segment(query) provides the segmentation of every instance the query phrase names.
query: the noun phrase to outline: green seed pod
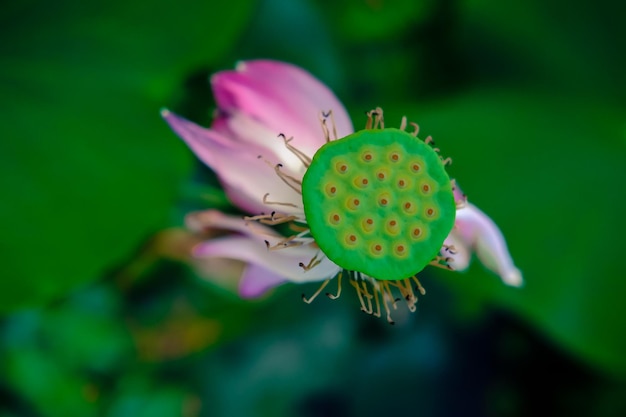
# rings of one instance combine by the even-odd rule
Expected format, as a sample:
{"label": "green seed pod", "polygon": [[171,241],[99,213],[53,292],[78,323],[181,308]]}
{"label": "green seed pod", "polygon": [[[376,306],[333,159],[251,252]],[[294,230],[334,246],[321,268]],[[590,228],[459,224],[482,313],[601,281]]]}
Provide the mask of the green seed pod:
{"label": "green seed pod", "polygon": [[312,235],[322,251],[335,263],[344,269],[358,271],[377,279],[386,280],[400,280],[417,274],[436,257],[454,224],[456,208],[450,180],[439,155],[426,143],[403,130],[388,128],[360,131],[339,140],[329,142],[317,151],[303,179],[302,188],[305,215]]}

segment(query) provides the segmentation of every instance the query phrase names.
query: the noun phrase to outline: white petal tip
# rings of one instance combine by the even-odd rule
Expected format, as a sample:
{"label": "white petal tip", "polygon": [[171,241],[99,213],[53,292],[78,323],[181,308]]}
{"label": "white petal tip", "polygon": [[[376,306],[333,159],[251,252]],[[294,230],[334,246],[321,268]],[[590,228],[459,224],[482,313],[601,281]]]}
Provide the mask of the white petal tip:
{"label": "white petal tip", "polygon": [[518,269],[514,269],[503,275],[501,277],[504,283],[510,286],[517,287],[522,287],[524,283],[521,271],[520,272]]}

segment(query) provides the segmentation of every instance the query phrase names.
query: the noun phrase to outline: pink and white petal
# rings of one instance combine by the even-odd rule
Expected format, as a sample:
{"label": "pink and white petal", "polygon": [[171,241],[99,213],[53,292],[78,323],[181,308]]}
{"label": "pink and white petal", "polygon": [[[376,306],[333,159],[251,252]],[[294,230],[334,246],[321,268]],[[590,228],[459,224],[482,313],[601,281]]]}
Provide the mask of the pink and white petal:
{"label": "pink and white petal", "polygon": [[[320,109],[325,112],[333,109],[333,116],[339,138],[354,133],[352,122],[342,103],[330,89],[311,74],[299,67],[281,62],[269,60],[258,60],[239,63],[237,70],[245,73],[259,81],[270,80],[283,88],[278,92],[286,98],[292,97],[294,92],[298,93],[296,100],[303,105],[302,109],[306,110],[308,104],[310,109]],[[311,123],[310,128],[317,127],[317,123]]]}
{"label": "pink and white petal", "polygon": [[[269,129],[263,124],[244,113],[239,111],[234,111],[227,116],[220,116],[213,122],[213,129],[238,142],[252,145],[254,149],[259,149],[259,153],[265,159],[275,164],[280,163],[284,166],[285,172],[301,180],[306,168],[303,164],[285,145],[284,139],[279,137],[275,132]],[[312,158],[313,154],[307,156]]]}
{"label": "pink and white petal", "polygon": [[190,213],[185,217],[185,222],[188,229],[197,232],[202,232],[215,229],[242,234],[266,247],[265,240],[272,246],[285,238],[280,235],[273,229],[260,223],[253,221],[248,221],[238,216],[227,215],[217,210],[206,210],[204,211],[198,211]]}
{"label": "pink and white petal", "polygon": [[216,239],[212,239],[197,245],[194,250],[194,256],[201,257],[222,257],[241,260],[260,266],[284,278],[289,281],[299,283],[321,281],[335,276],[339,272],[340,268],[324,257],[320,264],[308,271],[304,271],[299,263],[308,264],[311,259],[319,253],[318,249],[303,246],[271,251],[267,249],[265,245],[252,238],[243,236],[229,236]]}
{"label": "pink and white petal", "polygon": [[456,206],[460,207],[464,206],[467,202],[467,197],[465,193],[463,193],[463,192],[455,179],[451,179],[452,184],[452,188]]}
{"label": "pink and white petal", "polygon": [[[213,130],[204,128],[193,123],[164,109],[162,115],[172,128],[187,144],[199,159],[215,171],[222,182],[227,193],[237,190],[236,194],[240,207],[252,213],[264,211],[269,208],[263,203],[263,196],[269,192],[271,200],[302,206],[301,196],[281,181],[271,166],[257,157],[260,150],[249,144],[243,144],[227,139]],[[294,211],[291,207],[284,206],[286,212]]]}
{"label": "pink and white petal", "polygon": [[261,296],[269,290],[288,281],[282,276],[268,269],[255,264],[248,263],[243,273],[239,282],[239,294],[244,298],[256,298]]}
{"label": "pink and white petal", "polygon": [[510,255],[504,238],[501,232],[495,223],[484,213],[471,203],[468,203],[464,208],[457,210],[455,223],[455,227],[452,234],[466,246],[473,249],[485,267],[498,274],[504,283],[513,286],[519,286],[523,285],[523,278],[521,272],[516,268]]}
{"label": "pink and white petal", "polygon": [[469,267],[471,259],[471,248],[466,245],[462,240],[457,237],[455,231],[453,230],[444,241],[444,245],[455,247],[453,251],[446,251],[442,249],[444,256],[452,258],[452,262],[450,262],[450,266],[456,271],[461,271],[465,270]]}
{"label": "pink and white petal", "polygon": [[228,114],[234,110],[241,111],[258,120],[276,134],[281,133],[294,137],[293,145],[311,156],[325,143],[319,119],[320,113],[332,110],[339,138],[354,132],[351,121],[343,105],[327,87],[307,72],[290,64],[264,60],[239,63],[235,71],[224,71],[213,76],[212,80],[213,90],[219,107]]}

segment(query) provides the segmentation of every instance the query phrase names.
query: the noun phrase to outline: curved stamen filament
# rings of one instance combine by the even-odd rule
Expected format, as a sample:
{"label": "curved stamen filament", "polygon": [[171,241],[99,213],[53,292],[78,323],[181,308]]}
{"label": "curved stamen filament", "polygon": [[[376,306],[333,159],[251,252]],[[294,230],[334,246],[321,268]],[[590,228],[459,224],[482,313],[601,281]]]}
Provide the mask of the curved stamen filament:
{"label": "curved stamen filament", "polygon": [[[329,278],[323,282],[315,293],[310,297],[306,298],[305,294],[302,294],[302,298],[305,303],[310,304],[321,292],[328,284],[333,278]],[[326,296],[333,300],[339,298],[341,294],[341,285],[342,281],[343,271],[340,271],[337,276],[338,284],[337,294],[332,294],[327,291]]]}
{"label": "curved stamen filament", "polygon": [[382,108],[378,107],[377,108],[366,113],[368,118],[366,124],[365,129],[384,129],[384,121],[383,112]]}
{"label": "curved stamen filament", "polygon": [[310,260],[308,264],[305,265],[304,263],[300,262],[299,265],[305,272],[310,270],[321,263],[321,260],[318,259],[319,252]]}
{"label": "curved stamen filament", "polygon": [[449,263],[453,262],[453,258],[449,257],[438,256],[432,261],[431,261],[429,265],[444,269],[450,270],[454,270],[454,268]]}
{"label": "curved stamen filament", "polygon": [[[320,120],[324,135],[326,142],[330,142],[332,140],[337,140],[338,138],[335,121],[334,120],[334,116],[332,110],[327,111],[329,112],[321,112],[320,116]],[[331,139],[330,132],[326,123],[329,118],[330,122],[334,139]]]}
{"label": "curved stamen filament", "polygon": [[277,250],[284,249],[297,246],[301,246],[307,244],[314,243],[314,239],[311,237],[303,237],[311,232],[307,229],[295,235],[283,238],[273,245],[272,245],[267,241],[265,241],[266,245],[269,250]]}
{"label": "curved stamen filament", "polygon": [[243,220],[250,221],[257,221],[263,224],[270,225],[277,225],[286,223],[294,221],[297,221],[297,216],[291,215],[287,215],[280,213],[273,212],[270,214],[265,214],[254,216],[245,216]]}
{"label": "curved stamen filament", "polygon": [[279,205],[292,207],[296,208],[300,208],[300,207],[292,203],[278,202],[273,201],[269,201],[267,198],[269,195],[269,193],[266,193],[263,197],[263,203],[267,205]]}
{"label": "curved stamen filament", "polygon": [[307,155],[289,143],[293,140],[293,136],[287,139],[285,135],[281,133],[277,136],[284,140],[284,144],[286,148],[296,156],[307,169],[310,166],[312,159]]}

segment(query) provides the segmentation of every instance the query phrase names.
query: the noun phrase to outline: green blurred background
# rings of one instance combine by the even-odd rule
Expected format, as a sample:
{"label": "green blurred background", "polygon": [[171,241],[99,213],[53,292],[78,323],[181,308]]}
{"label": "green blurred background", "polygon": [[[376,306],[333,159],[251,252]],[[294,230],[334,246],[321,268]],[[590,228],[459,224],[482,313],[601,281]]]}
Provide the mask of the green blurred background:
{"label": "green blurred background", "polygon": [[[24,0],[1,5],[0,82],[0,233],[0,417],[147,416],[529,416],[626,416],[626,275],[622,269],[626,163],[626,10],[621,1],[509,0],[327,0],[133,1]],[[184,214],[195,209],[215,207],[233,212],[210,171],[201,165],[160,118],[159,109],[164,106],[207,126],[214,106],[208,82],[210,74],[252,58],[275,58],[302,66],[329,85],[346,105],[357,128],[365,123],[364,111],[382,105],[388,124],[399,123],[402,114],[419,123],[455,161],[450,169],[471,199],[498,223],[527,282],[523,289],[509,289],[477,263],[465,274],[426,270],[421,279],[428,291],[414,315],[396,315],[396,327],[360,313],[356,297],[348,291],[337,302],[322,298],[307,306],[299,298],[317,287],[286,285],[258,301],[243,301],[233,292],[228,270],[212,269],[213,280],[198,276],[186,261],[186,251],[195,238],[181,228]]]}

